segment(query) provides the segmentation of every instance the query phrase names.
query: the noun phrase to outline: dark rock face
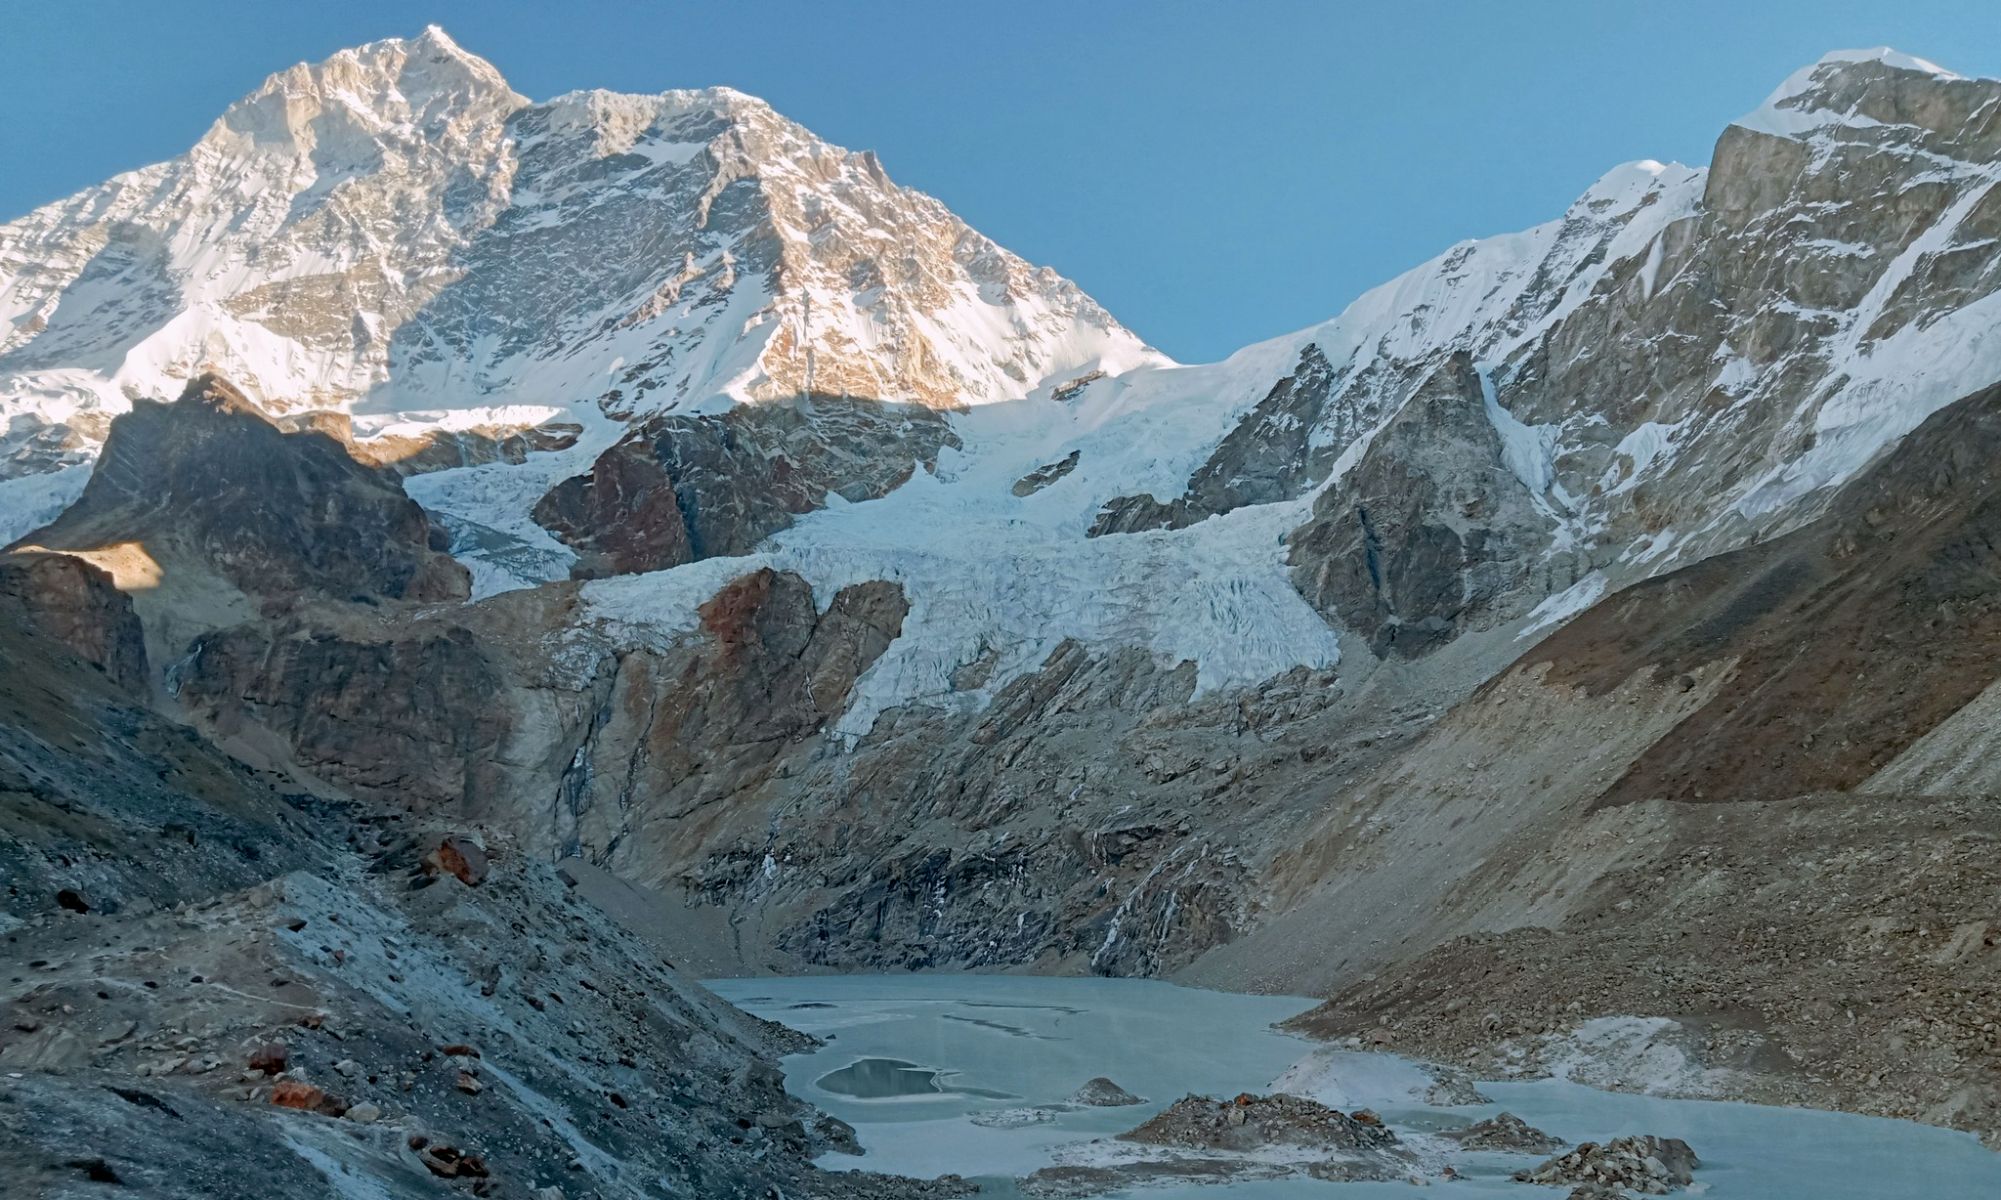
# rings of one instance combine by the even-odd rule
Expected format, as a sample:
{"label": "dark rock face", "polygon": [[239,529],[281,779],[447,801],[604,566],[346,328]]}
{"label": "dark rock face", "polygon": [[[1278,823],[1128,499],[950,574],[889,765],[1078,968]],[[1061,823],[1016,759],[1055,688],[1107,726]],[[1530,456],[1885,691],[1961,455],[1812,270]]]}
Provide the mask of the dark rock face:
{"label": "dark rock face", "polygon": [[147,686],[148,670],[143,630],[129,598],[117,589],[107,572],[83,560],[60,554],[16,554],[0,559],[0,608],[8,612],[7,619],[28,623],[99,669],[121,688],[142,693]]}
{"label": "dark rock face", "polygon": [[[652,844],[647,825],[665,831],[671,821],[722,816],[713,808],[764,783],[790,751],[818,733],[846,707],[854,681],[900,633],[907,605],[898,586],[875,581],[841,589],[822,615],[805,580],[766,568],[733,580],[700,608],[704,640],[678,653],[626,653],[607,663],[596,684],[601,697],[560,781],[565,811],[558,816],[566,849],[586,844],[644,855],[669,849]],[[612,795],[604,795],[606,780],[618,780]]]}
{"label": "dark rock face", "polygon": [[1013,495],[1024,498],[1067,476],[1074,470],[1081,458],[1081,450],[1073,450],[1062,459],[1044,465],[1026,475],[1012,486],[1011,491]]}
{"label": "dark rock face", "polygon": [[715,643],[697,669],[710,681],[703,701],[678,698],[668,717],[677,727],[701,710],[700,725],[750,744],[798,738],[817,731],[844,708],[853,682],[899,633],[908,607],[898,587],[877,580],[838,591],[824,616],[817,613],[811,588],[801,577],[765,568],[735,580],[700,608],[701,621]]}
{"label": "dark rock face", "polygon": [[561,482],[536,505],[533,518],[579,554],[572,577],[589,578],[657,570],[709,557],[744,554],[802,514],[823,506],[830,491],[852,502],[877,498],[906,482],[919,465],[934,470],[940,449],[959,444],[944,414],[919,406],[886,404],[842,397],[817,396],[803,402],[739,405],[720,415],[668,416],[652,420],[600,456],[590,473]]}
{"label": "dark rock face", "polygon": [[480,789],[511,726],[508,713],[494,704],[502,680],[470,629],[452,625],[372,640],[292,621],[275,627],[251,624],[199,638],[168,680],[185,704],[226,736],[256,723],[286,740],[301,764],[364,795],[432,805],[458,802]]}
{"label": "dark rock face", "polygon": [[[561,600],[575,585],[511,593],[468,608],[384,623],[327,606],[202,637],[175,675],[189,709],[219,732],[285,748],[303,768],[362,794],[517,831],[540,854],[571,852],[745,928],[744,939],[802,963],[879,967],[1054,963],[1114,975],[1162,973],[1253,927],[1257,863],[1215,830],[1273,819],[1298,800],[1283,781],[1304,760],[1298,749],[1265,740],[1326,706],[1330,679],[1305,673],[1276,682],[1256,698],[1218,697],[1190,705],[1194,665],[1166,668],[1139,650],[1101,657],[1067,644],[1038,672],[1004,686],[989,709],[946,718],[920,710],[893,713],[851,753],[831,753],[824,732],[849,703],[856,682],[903,630],[903,592],[885,581],[852,585],[822,603],[798,576],[762,570],[735,579],[702,607],[694,636],[652,645],[606,643],[581,629],[561,671],[550,666],[547,638],[576,622]],[[1258,777],[1261,802],[1246,808],[1240,785]]]}
{"label": "dark rock face", "polygon": [[1154,530],[1183,528],[1211,514],[1196,507],[1185,497],[1163,503],[1149,492],[1136,495],[1119,496],[1107,501],[1087,531],[1087,535],[1092,537]]}
{"label": "dark rock face", "polygon": [[1150,495],[1124,496],[1109,500],[1089,531],[1090,537],[1163,528],[1178,529],[1244,505],[1290,500],[1324,477],[1344,446],[1364,429],[1364,418],[1351,394],[1340,389],[1346,370],[1334,368],[1317,345],[1306,345],[1292,374],[1280,379],[1261,402],[1219,443],[1207,461],[1191,477],[1185,494],[1165,503]]}
{"label": "dark rock face", "polygon": [[[1141,651],[1100,657],[1067,643],[1036,673],[1008,683],[986,711],[943,722],[921,712],[893,713],[842,762],[792,760],[789,786],[737,797],[731,823],[709,829],[707,852],[663,877],[705,901],[769,923],[765,937],[804,962],[904,968],[1047,963],[1109,975],[1162,974],[1253,926],[1256,902],[1252,864],[1213,833],[1225,824],[1243,828],[1284,803],[1276,787],[1255,806],[1229,802],[1234,780],[1263,773],[1247,759],[1245,729],[1283,726],[1282,704],[1191,703],[1192,668],[1164,670]],[[1309,711],[1325,694],[1325,680],[1297,681],[1291,700]]]}
{"label": "dark rock face", "polygon": [[1488,414],[1481,384],[1467,355],[1460,354],[1426,381],[1348,473],[1316,500],[1313,519],[1292,534],[1290,559],[1297,588],[1328,619],[1367,638],[1377,656],[1416,657],[1435,649],[1468,628],[1477,628],[1523,607],[1524,588],[1549,542],[1553,517],[1504,463],[1502,440]]}
{"label": "dark rock face", "polygon": [[1347,370],[1335,368],[1316,345],[1305,346],[1293,373],[1280,379],[1245,419],[1224,438],[1205,465],[1191,477],[1187,498],[1205,513],[1218,514],[1243,505],[1269,503],[1290,499],[1325,476],[1342,448],[1365,428],[1362,415],[1350,400],[1335,398]]}
{"label": "dark rock face", "polygon": [[[199,638],[170,680],[187,706],[224,736],[260,728],[278,736],[302,765],[365,796],[458,811],[487,812],[541,782],[557,794],[559,839],[573,845],[583,826],[596,844],[616,846],[638,824],[684,816],[757,784],[790,746],[818,733],[845,708],[854,682],[899,633],[907,607],[897,586],[873,581],[840,590],[822,614],[805,580],[766,569],[745,575],[722,589],[699,610],[703,636],[686,647],[608,654],[582,694],[566,697],[551,726],[540,662],[514,653],[513,638],[541,636],[560,616],[537,611],[517,625],[503,607],[372,631],[348,621],[304,615],[277,625],[251,623]],[[621,779],[615,812],[594,811],[588,797],[603,778]]]}
{"label": "dark rock face", "polygon": [[224,380],[205,374],[192,381],[177,403],[136,402],[132,411],[114,419],[95,471],[79,500],[52,524],[27,536],[21,544],[59,550],[92,550],[117,543],[137,543],[169,572],[179,560],[197,559],[252,595],[281,596],[314,593],[340,599],[450,600],[469,594],[466,571],[442,552],[444,538],[392,474],[357,463],[333,437],[314,431],[287,435]]}
{"label": "dark rock face", "polygon": [[674,484],[652,441],[643,437],[624,439],[598,458],[589,474],[564,480],[542,498],[533,511],[534,519],[579,553],[571,575],[580,578],[636,573],[684,564],[695,559],[691,533]]}

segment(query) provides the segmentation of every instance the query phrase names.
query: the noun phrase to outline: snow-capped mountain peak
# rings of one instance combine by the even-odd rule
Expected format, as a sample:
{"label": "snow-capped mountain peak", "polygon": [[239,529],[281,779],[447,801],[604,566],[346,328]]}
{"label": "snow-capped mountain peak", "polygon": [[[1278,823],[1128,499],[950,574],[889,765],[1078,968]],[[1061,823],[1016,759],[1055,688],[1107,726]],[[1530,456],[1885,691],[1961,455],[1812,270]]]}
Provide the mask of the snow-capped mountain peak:
{"label": "snow-capped mountain peak", "polygon": [[1885,47],[1834,51],[1793,73],[1772,92],[1759,108],[1735,121],[1737,125],[1778,136],[1797,137],[1831,125],[1893,123],[1915,118],[1916,114],[1870,111],[1899,103],[1899,89],[1965,81],[1965,77],[1929,61]]}
{"label": "snow-capped mountain peak", "polygon": [[262,86],[234,104],[213,125],[203,142],[227,144],[236,136],[264,141],[288,139],[311,145],[328,128],[315,128],[313,122],[329,113],[343,114],[371,136],[403,126],[422,128],[434,121],[503,114],[529,102],[512,90],[493,64],[463,50],[435,25],[413,39],[387,39],[344,50],[317,64],[301,63],[267,78]]}
{"label": "snow-capped mountain peak", "polygon": [[434,27],[415,38],[378,41],[278,73],[226,112],[190,151],[0,225],[0,477],[18,478],[90,458],[108,420],[138,396],[177,395],[183,380],[208,369],[231,379],[269,412],[335,408],[355,414],[358,434],[554,422],[602,446],[639,415],[822,393],[951,409],[1026,396],[1081,374],[1164,361],[1060,275],[1030,266],[969,228],[934,199],[893,183],[873,154],[835,148],[755,99],[725,87],[631,96],[592,90],[531,104],[495,70]]}

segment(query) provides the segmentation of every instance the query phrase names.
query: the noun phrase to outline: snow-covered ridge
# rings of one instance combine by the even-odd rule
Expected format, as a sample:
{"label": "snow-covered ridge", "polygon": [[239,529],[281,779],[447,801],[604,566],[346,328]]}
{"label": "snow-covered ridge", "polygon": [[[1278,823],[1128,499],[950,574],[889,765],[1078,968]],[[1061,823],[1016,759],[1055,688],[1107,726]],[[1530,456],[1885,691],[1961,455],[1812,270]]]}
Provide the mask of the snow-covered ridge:
{"label": "snow-covered ridge", "polygon": [[[481,594],[565,576],[574,556],[527,515],[555,482],[581,472],[636,419],[832,393],[949,407],[961,446],[887,498],[851,505],[835,497],[748,556],[589,585],[592,611],[634,639],[685,635],[696,605],[730,577],[764,563],[804,574],[824,602],[849,582],[894,579],[912,604],[903,635],[873,666],[840,729],[853,736],[897,703],[978,706],[1068,640],[1194,662],[1202,689],[1251,685],[1295,666],[1334,664],[1340,636],[1292,585],[1287,540],[1427,378],[1458,353],[1476,365],[1504,471],[1526,489],[1565,567],[1519,609],[1519,627],[1541,633],[1627,581],[1783,526],[1938,406],[2001,376],[2001,350],[1987,345],[2001,263],[1986,213],[2001,151],[1954,113],[2001,90],[1890,52],[1837,53],[1797,74],[1744,123],[1783,140],[1727,134],[1714,170],[1643,160],[1614,167],[1547,224],[1460,244],[1358,298],[1334,318],[1200,366],[1167,362],[1056,273],[1024,264],[924,195],[893,184],[873,155],[830,146],[754,98],[720,87],[636,96],[587,90],[532,104],[435,30],[284,71],[229,112],[192,152],[0,226],[0,454],[17,477],[89,459],[103,416],[204,366],[223,371],[272,407],[346,409],[361,436],[390,439],[552,422],[582,430],[569,449],[411,478],[411,493],[458,528]],[[1179,495],[1263,401],[1313,350],[1331,375],[1318,407],[1271,417],[1305,423],[1317,473],[1280,502],[1253,502],[1174,530],[1086,537],[1111,498]],[[1904,230],[1850,188],[1853,161],[1938,201]],[[39,512],[63,493],[67,478],[0,492]],[[1904,101],[1933,124],[1879,122],[1863,110]],[[1017,497],[1016,481],[1076,456],[1059,479]]]}
{"label": "snow-covered ridge", "polygon": [[[1316,492],[1340,478],[1367,443],[1367,434],[1344,446],[1325,482],[1284,503],[1250,505],[1179,530],[1093,538],[1083,536],[1107,497],[1142,492],[1171,495],[1311,344],[1350,378],[1377,425],[1391,418],[1432,365],[1461,348],[1504,357],[1576,308],[1610,266],[1640,253],[1665,223],[1685,214],[1700,195],[1702,172],[1650,162],[1619,166],[1591,187],[1563,218],[1525,232],[1466,243],[1366,294],[1331,321],[1244,349],[1218,364],[1145,366],[1094,382],[1067,403],[1037,398],[978,409],[956,419],[964,447],[886,498],[860,505],[834,503],[778,536],[760,554],[588,585],[593,612],[635,636],[676,637],[694,630],[693,608],[731,578],[765,564],[803,575],[825,604],[840,587],[873,578],[901,583],[912,605],[901,636],[866,674],[836,732],[853,737],[867,732],[880,712],[901,703],[976,710],[1010,681],[1038,668],[1062,642],[1145,648],[1163,664],[1196,663],[1198,692],[1253,685],[1297,666],[1327,667],[1340,661],[1339,634],[1300,595],[1289,577],[1287,535],[1308,520]],[[1024,499],[1011,495],[1012,481],[1075,452],[1073,471]],[[955,674],[976,662],[986,664],[978,686],[955,686]]]}
{"label": "snow-covered ridge", "polygon": [[1938,82],[1962,81],[1965,77],[1931,62],[1884,46],[1871,49],[1834,51],[1789,76],[1759,107],[1733,123],[1744,127],[1782,137],[1800,137],[1830,126],[1869,120],[1815,102],[1822,82],[1854,64],[1874,64],[1895,71],[1906,72]]}

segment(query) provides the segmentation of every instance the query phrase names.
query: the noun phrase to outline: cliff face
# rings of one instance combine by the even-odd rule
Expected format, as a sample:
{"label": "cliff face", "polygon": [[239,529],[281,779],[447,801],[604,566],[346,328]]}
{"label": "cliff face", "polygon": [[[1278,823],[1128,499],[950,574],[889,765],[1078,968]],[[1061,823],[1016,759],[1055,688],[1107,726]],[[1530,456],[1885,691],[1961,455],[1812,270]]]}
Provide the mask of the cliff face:
{"label": "cliff face", "polygon": [[143,696],[150,683],[143,628],[129,597],[117,589],[109,573],[79,558],[61,554],[27,552],[0,557],[0,596],[4,596],[13,622],[24,632],[31,630],[93,666],[120,689]]}
{"label": "cliff face", "polygon": [[162,576],[184,569],[212,572],[237,590],[262,597],[313,594],[348,600],[450,601],[468,595],[467,572],[443,552],[443,536],[392,475],[357,462],[335,439],[316,431],[284,432],[225,381],[208,374],[193,381],[174,404],[145,402],[112,421],[98,465],[78,499],[53,522],[24,536],[20,544],[54,551],[109,555],[125,547],[134,571],[151,570],[152,579],[127,578],[129,587],[160,583]]}
{"label": "cliff face", "polygon": [[1450,359],[1371,440],[1355,464],[1316,498],[1311,521],[1292,532],[1290,544],[1296,586],[1334,624],[1367,638],[1376,657],[1418,657],[1462,634],[1518,617],[1544,596],[1573,583],[1585,564],[1549,555],[1561,518],[1509,468],[1507,443],[1489,410],[1483,382],[1465,354]]}
{"label": "cliff face", "polygon": [[934,410],[912,405],[889,405],[837,396],[817,396],[790,403],[738,406],[716,416],[662,417],[645,422],[598,458],[587,473],[560,482],[536,504],[531,516],[578,555],[571,577],[588,578],[662,570],[709,557],[744,555],[803,515],[835,499],[852,504],[877,499],[905,483],[919,470],[936,472],[941,449],[960,446],[949,424]]}

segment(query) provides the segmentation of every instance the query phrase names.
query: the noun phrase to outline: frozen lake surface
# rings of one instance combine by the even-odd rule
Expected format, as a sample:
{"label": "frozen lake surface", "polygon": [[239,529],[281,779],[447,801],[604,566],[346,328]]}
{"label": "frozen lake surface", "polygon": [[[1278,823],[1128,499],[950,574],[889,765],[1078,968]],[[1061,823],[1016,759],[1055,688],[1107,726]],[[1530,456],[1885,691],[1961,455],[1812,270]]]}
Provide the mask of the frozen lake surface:
{"label": "frozen lake surface", "polygon": [[[708,986],[758,1016],[828,1039],[824,1048],[785,1060],[788,1089],[855,1126],[864,1156],[828,1155],[822,1165],[929,1177],[950,1172],[983,1180],[994,1195],[1013,1194],[1009,1180],[1055,1162],[1090,1157],[1090,1142],[1129,1130],[1185,1094],[1265,1093],[1283,1075],[1286,1089],[1344,1109],[1372,1106],[1403,1136],[1424,1144],[1426,1131],[1455,1127],[1505,1109],[1572,1143],[1641,1132],[1684,1138],[1704,1161],[1691,1194],[1719,1200],[1980,1200],[2001,1198],[2001,1158],[1967,1135],[1927,1126],[1835,1113],[1610,1093],[1559,1080],[1479,1084],[1492,1103],[1440,1107],[1423,1101],[1430,1077],[1396,1056],[1339,1051],[1273,1031],[1270,1025],[1312,1007],[1314,1000],[1199,991],[1152,981],[971,975],[895,975],[722,980]],[[1155,1200],[1318,1197],[1340,1200],[1412,1195],[1410,1183],[1329,1183],[1291,1177],[1286,1180],[1146,1188],[1133,1194]],[[1563,1196],[1568,1189],[1535,1189],[1508,1178],[1540,1158],[1449,1149],[1439,1158],[1470,1178],[1433,1182],[1455,1196]],[[1052,1110],[1095,1076],[1107,1077],[1147,1101],[1140,1106]]]}

